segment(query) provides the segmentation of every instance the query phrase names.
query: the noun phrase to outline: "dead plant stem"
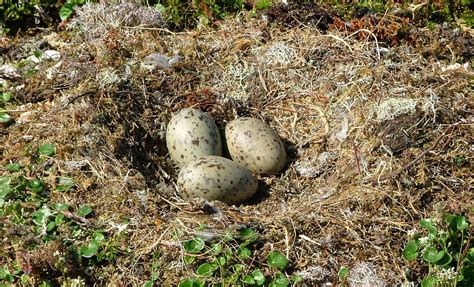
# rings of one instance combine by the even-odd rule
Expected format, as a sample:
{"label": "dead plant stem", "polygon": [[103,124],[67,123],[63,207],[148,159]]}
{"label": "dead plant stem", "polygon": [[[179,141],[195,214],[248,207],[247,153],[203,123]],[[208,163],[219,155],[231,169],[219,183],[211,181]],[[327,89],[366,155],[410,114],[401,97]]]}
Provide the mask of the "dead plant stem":
{"label": "dead plant stem", "polygon": [[448,133],[448,131],[459,125],[459,122],[451,125],[447,127],[444,131],[435,141],[433,145],[421,153],[420,155],[410,162],[394,172],[390,173],[390,174],[379,177],[373,177],[368,179],[363,183],[377,182],[381,182],[392,178],[397,176],[405,170],[411,167],[411,166],[417,162],[425,155],[436,147],[444,136]]}

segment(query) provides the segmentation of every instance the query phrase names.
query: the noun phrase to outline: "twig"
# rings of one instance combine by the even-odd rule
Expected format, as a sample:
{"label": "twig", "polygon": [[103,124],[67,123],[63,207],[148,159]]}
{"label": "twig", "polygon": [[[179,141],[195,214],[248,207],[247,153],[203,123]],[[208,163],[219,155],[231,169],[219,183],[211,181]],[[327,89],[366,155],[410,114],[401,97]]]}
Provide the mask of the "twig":
{"label": "twig", "polygon": [[65,217],[73,220],[77,222],[79,225],[84,226],[92,226],[91,222],[85,218],[80,216],[73,212],[67,211],[67,210],[62,212]]}
{"label": "twig", "polygon": [[431,147],[424,151],[417,157],[413,160],[401,168],[387,175],[374,177],[368,179],[364,181],[364,183],[377,182],[379,182],[387,180],[397,176],[405,170],[409,168],[418,161],[425,155],[432,150],[438,145],[440,141],[448,132],[449,131],[458,125],[459,125],[459,121],[458,123],[453,124],[446,128],[442,134],[436,139],[434,143]]}
{"label": "twig", "polygon": [[361,174],[360,160],[359,157],[358,148],[356,144],[354,139],[352,139],[352,144],[354,152],[354,156],[355,158],[357,169],[358,169],[358,173]]}
{"label": "twig", "polygon": [[[462,251],[461,255],[458,260],[456,270],[457,274],[459,274],[461,267],[463,263],[463,259],[464,259],[467,253],[470,248],[470,243],[473,237],[472,234],[468,237],[468,238],[465,246],[463,251]],[[457,286],[457,282],[458,276],[455,276],[455,281],[454,286]]]}
{"label": "twig", "polygon": [[92,91],[88,91],[83,93],[70,98],[71,99],[67,99],[67,103],[62,107],[65,108],[72,103],[78,99],[82,97],[89,96],[93,95],[95,93]]}
{"label": "twig", "polygon": [[332,38],[343,43],[349,50],[351,52],[353,52],[352,47],[344,40],[336,36],[331,34],[326,34],[328,35],[322,35],[319,37],[327,37]]}
{"label": "twig", "polygon": [[365,29],[359,29],[345,38],[345,39],[349,38],[358,33],[363,32],[369,33],[374,38],[376,46],[377,54],[378,54],[378,58],[379,60],[381,59],[380,50],[378,43],[378,42],[377,38],[374,33],[369,30]]}

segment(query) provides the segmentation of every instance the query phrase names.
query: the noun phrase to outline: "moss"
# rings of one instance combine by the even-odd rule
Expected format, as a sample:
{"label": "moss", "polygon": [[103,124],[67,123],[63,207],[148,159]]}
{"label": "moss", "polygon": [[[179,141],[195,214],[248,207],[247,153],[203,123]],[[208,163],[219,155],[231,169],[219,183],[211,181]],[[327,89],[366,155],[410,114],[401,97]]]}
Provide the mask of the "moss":
{"label": "moss", "polygon": [[460,19],[463,20],[463,21],[465,25],[471,27],[469,28],[474,28],[474,11],[472,10],[467,9],[461,14]]}

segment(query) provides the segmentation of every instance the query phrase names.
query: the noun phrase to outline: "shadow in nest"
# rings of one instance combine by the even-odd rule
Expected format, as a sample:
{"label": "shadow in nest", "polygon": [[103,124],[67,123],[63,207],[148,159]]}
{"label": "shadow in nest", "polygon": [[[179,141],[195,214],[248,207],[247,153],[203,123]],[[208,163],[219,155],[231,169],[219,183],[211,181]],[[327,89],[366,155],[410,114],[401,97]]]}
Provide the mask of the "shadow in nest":
{"label": "shadow in nest", "polygon": [[169,113],[169,108],[163,104],[163,99],[159,96],[151,94],[143,95],[144,94],[127,88],[109,96],[109,99],[98,104],[100,110],[95,119],[95,123],[109,130],[111,134],[107,140],[115,156],[128,167],[139,171],[144,177],[149,186],[160,181],[159,170],[163,170],[172,175],[176,172],[170,161],[166,159],[167,151],[164,135],[164,127],[160,124],[166,121]]}
{"label": "shadow in nest", "polygon": [[[262,180],[258,180],[258,189],[255,195],[248,200],[243,203],[249,205],[257,205],[263,202],[268,199],[271,195],[270,190],[271,190],[271,186]],[[294,143],[287,140],[283,140],[283,144],[284,144],[287,155],[287,159],[285,165],[283,169],[279,174],[284,172],[288,169],[291,164],[297,160],[297,151],[295,147]],[[260,174],[263,176],[267,176],[270,174]]]}

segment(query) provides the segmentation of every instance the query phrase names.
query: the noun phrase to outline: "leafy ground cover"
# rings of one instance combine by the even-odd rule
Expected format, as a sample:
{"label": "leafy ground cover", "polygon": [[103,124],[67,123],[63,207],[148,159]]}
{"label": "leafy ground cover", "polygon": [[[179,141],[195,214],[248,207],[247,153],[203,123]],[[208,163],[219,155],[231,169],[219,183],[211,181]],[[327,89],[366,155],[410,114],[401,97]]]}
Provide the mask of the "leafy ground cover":
{"label": "leafy ground cover", "polygon": [[[464,23],[421,25],[414,14],[425,6],[379,12],[368,10],[351,13],[352,18],[343,18],[336,9],[308,3],[275,4],[262,12],[248,10],[191,30],[172,29],[168,19],[155,9],[131,3],[116,4],[86,4],[80,7],[62,30],[45,29],[31,35],[15,38],[2,36],[0,118],[0,284],[62,285],[67,286],[96,285],[183,286],[231,285],[276,286],[316,286],[328,283],[352,286],[388,286],[413,282],[432,286],[441,283],[471,286],[473,262],[472,123],[472,30]],[[239,207],[204,201],[183,202],[175,185],[177,170],[167,155],[164,134],[172,112],[185,107],[201,108],[216,119],[219,127],[239,116],[253,116],[266,121],[281,135],[290,158],[282,174],[260,177],[258,195]],[[169,60],[157,63],[149,55],[156,52]]]}

